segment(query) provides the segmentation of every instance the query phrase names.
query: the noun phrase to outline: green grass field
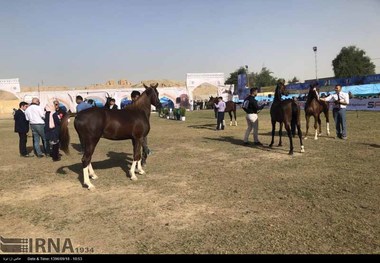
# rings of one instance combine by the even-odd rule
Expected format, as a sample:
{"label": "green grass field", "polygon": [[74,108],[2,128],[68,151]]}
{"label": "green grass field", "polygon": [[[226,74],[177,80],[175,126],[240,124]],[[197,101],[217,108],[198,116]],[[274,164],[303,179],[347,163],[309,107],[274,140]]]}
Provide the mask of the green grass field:
{"label": "green grass field", "polygon": [[[216,121],[211,110],[187,112],[185,121],[177,121],[160,118],[154,113],[151,117],[151,129],[148,139],[149,146],[153,152],[145,169],[146,175],[138,175],[139,181],[131,181],[126,175],[131,164],[132,152],[131,141],[112,141],[101,139],[94,153],[92,162],[99,179],[93,182],[96,187],[96,191],[89,191],[81,185],[82,172],[81,157],[76,150],[79,141],[71,119],[70,130],[72,147],[70,156],[63,155],[61,162],[54,162],[49,158],[21,158],[18,154],[18,135],[13,132],[13,120],[0,120],[0,233],[3,237],[42,238],[70,238],[75,248],[92,248],[94,253],[115,254],[164,254],[169,253],[190,254],[194,253],[211,254],[227,253],[238,254],[306,254],[321,254],[352,253],[380,254],[380,186],[379,171],[380,131],[379,112],[348,112],[348,141],[326,137],[324,117],[323,122],[323,135],[316,142],[311,135],[304,143],[306,152],[301,154],[298,139],[294,140],[295,154],[290,157],[288,137],[283,137],[283,147],[269,148],[271,129],[269,111],[264,109],[259,115],[259,137],[264,147],[246,147],[241,144],[246,126],[243,111],[238,110],[238,127],[227,126],[224,131],[215,131]],[[302,115],[302,128],[305,132],[305,121]],[[333,119],[330,131],[335,134]],[[30,136],[28,146],[33,145]],[[276,136],[275,145],[279,142]]]}

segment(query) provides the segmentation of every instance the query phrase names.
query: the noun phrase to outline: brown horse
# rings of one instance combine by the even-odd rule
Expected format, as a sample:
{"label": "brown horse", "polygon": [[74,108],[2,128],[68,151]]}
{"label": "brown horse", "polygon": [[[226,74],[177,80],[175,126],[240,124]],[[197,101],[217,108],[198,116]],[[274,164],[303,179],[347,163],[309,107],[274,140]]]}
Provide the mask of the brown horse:
{"label": "brown horse", "polygon": [[284,83],[279,82],[276,87],[274,98],[270,111],[272,127],[272,138],[271,142],[269,146],[272,147],[274,142],[275,128],[276,122],[280,122],[279,137],[280,137],[278,146],[282,146],[282,126],[284,123],[289,139],[290,143],[290,147],[289,154],[292,155],[293,153],[293,144],[291,127],[297,125],[298,134],[300,141],[301,149],[301,153],[305,152],[302,140],[302,132],[300,126],[300,107],[298,103],[291,99],[281,101],[281,95],[288,95]]}
{"label": "brown horse", "polygon": [[[109,110],[102,108],[92,108],[82,111],[77,114],[74,122],[74,126],[78,134],[80,139],[83,144],[84,152],[82,160],[84,183],[90,191],[95,188],[90,181],[89,177],[96,179],[97,177],[91,165],[91,159],[96,146],[101,137],[112,140],[124,140],[131,139],[133,146],[133,159],[131,167],[129,171],[131,180],[137,180],[135,173],[137,163],[137,173],[144,174],[145,172],[142,168],[141,161],[142,157],[141,152],[142,147],[150,130],[150,124],[149,119],[152,105],[159,109],[161,106],[157,89],[158,84],[150,87],[144,85],[146,89],[135,103],[127,106],[122,110]],[[68,127],[68,122],[69,114],[68,117],[63,117],[61,125],[61,149],[68,155],[69,136]]]}
{"label": "brown horse", "polygon": [[[236,111],[236,103],[232,101],[228,101],[224,103],[226,103],[226,107],[224,112],[228,112],[228,113],[230,117],[230,126],[237,126]],[[215,106],[213,105],[218,103],[218,97],[215,97],[215,99],[212,95],[207,103],[207,104],[212,106],[214,110],[215,118],[217,118],[217,108],[213,107]],[[232,118],[232,114],[233,113],[234,119],[234,123],[233,125]]]}
{"label": "brown horse", "polygon": [[[313,83],[315,84],[311,84],[309,90],[306,103],[305,104],[306,131],[305,135],[305,139],[307,139],[309,124],[310,117],[313,116],[314,118],[314,125],[315,133],[314,140],[317,140],[320,135],[322,134],[321,121],[320,114],[323,112],[325,116],[326,120],[327,135],[329,136],[330,135],[329,124],[329,106],[327,102],[319,100],[318,92],[317,83]],[[318,132],[318,125],[319,127],[319,135]]]}

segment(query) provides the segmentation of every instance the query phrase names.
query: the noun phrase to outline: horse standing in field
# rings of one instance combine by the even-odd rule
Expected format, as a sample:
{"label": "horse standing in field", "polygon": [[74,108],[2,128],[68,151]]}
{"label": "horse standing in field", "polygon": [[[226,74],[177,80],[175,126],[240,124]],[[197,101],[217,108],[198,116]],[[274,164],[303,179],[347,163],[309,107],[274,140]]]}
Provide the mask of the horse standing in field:
{"label": "horse standing in field", "polygon": [[290,143],[289,155],[293,155],[293,144],[291,127],[297,126],[298,134],[300,141],[301,149],[301,153],[305,152],[302,140],[302,132],[300,126],[300,107],[298,103],[291,99],[281,100],[281,95],[287,95],[286,87],[283,83],[279,82],[276,87],[274,98],[270,111],[272,127],[272,138],[271,142],[269,146],[272,147],[274,142],[275,128],[276,122],[280,122],[279,137],[280,137],[278,146],[282,146],[282,127],[284,123],[287,132]]}
{"label": "horse standing in field", "polygon": [[[329,124],[329,107],[328,102],[322,101],[319,100],[318,91],[319,93],[318,87],[317,89],[318,83],[314,83],[310,85],[310,86],[305,107],[306,128],[305,139],[307,139],[309,124],[310,117],[313,116],[314,118],[314,125],[315,133],[314,140],[317,140],[320,135],[322,134],[321,121],[320,114],[323,112],[325,116],[326,120],[327,137],[328,136],[330,135]],[[318,132],[318,125],[319,127],[319,135]]]}
{"label": "horse standing in field", "polygon": [[[84,183],[90,191],[95,188],[90,181],[90,177],[95,180],[97,177],[92,167],[91,160],[95,148],[101,137],[112,140],[124,140],[131,139],[133,146],[133,159],[131,167],[129,171],[131,180],[137,180],[135,173],[137,163],[137,173],[142,174],[146,174],[141,165],[142,159],[141,149],[150,130],[150,124],[149,120],[151,111],[151,104],[158,109],[162,108],[159,99],[159,95],[157,89],[158,84],[148,87],[144,85],[146,89],[135,103],[127,106],[122,110],[108,110],[104,108],[92,108],[82,111],[77,114],[74,122],[74,126],[84,147],[84,152],[82,160]],[[69,139],[68,124],[69,114],[62,119],[61,128],[61,150],[68,154]]]}
{"label": "horse standing in field", "polygon": [[[237,126],[236,111],[236,103],[232,101],[227,101],[226,104],[225,112],[229,112],[228,113],[230,117],[230,126]],[[212,105],[213,109],[214,109],[215,117],[216,119],[217,113],[217,108],[213,106],[218,103],[218,97],[215,97],[215,99],[212,95],[209,99],[210,100],[206,103],[209,105]],[[234,120],[234,125],[233,123],[232,114],[233,112]]]}

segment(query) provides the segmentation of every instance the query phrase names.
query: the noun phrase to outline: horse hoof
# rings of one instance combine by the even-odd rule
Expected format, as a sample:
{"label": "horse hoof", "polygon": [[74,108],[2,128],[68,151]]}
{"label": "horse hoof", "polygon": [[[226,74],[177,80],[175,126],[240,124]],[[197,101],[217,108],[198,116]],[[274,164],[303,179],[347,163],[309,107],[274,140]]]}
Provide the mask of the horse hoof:
{"label": "horse hoof", "polygon": [[292,155],[293,155],[293,151],[291,151],[287,154]]}
{"label": "horse hoof", "polygon": [[318,140],[318,137],[315,137],[314,140]]}
{"label": "horse hoof", "polygon": [[94,175],[90,175],[90,177],[89,175],[90,179],[97,180],[98,178],[98,176]]}
{"label": "horse hoof", "polygon": [[137,181],[139,179],[135,176],[132,176],[130,179],[133,181]]}
{"label": "horse hoof", "polygon": [[307,140],[308,138],[309,137],[304,137],[304,140]]}
{"label": "horse hoof", "polygon": [[146,174],[146,172],[142,170],[137,172],[137,173],[141,175]]}
{"label": "horse hoof", "polygon": [[299,152],[304,153],[305,151],[304,146],[301,146],[301,151]]}
{"label": "horse hoof", "polygon": [[90,185],[92,186],[88,186],[87,190],[88,188],[88,190],[93,191],[96,189],[94,185]]}

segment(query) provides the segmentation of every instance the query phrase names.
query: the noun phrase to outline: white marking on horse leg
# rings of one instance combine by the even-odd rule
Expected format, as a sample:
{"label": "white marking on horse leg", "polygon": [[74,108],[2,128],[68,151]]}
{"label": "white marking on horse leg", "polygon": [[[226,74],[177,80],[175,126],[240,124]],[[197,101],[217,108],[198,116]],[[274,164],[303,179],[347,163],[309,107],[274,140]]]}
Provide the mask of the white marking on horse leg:
{"label": "white marking on horse leg", "polygon": [[327,135],[329,136],[330,135],[329,122],[326,123],[327,129]]}
{"label": "white marking on horse leg", "polygon": [[132,163],[129,173],[130,171],[131,180],[137,180],[137,178],[135,174],[135,170],[136,164],[137,161],[132,161]]}
{"label": "white marking on horse leg", "polygon": [[87,185],[88,190],[91,190],[95,189],[95,186],[91,184],[89,177],[89,168],[88,166],[84,168],[83,167],[83,172],[84,184]]}
{"label": "white marking on horse leg", "polygon": [[303,144],[301,147],[301,153],[304,153],[305,151]]}
{"label": "white marking on horse leg", "polygon": [[89,163],[88,167],[89,171],[89,175],[90,179],[96,180],[97,178],[98,180],[98,177],[95,173],[94,171],[91,163]]}
{"label": "white marking on horse leg", "polygon": [[314,140],[318,140],[318,129],[315,130],[315,135]]}
{"label": "white marking on horse leg", "polygon": [[137,173],[142,174],[140,175],[145,174],[145,172],[142,168],[141,161],[140,159],[137,163]]}
{"label": "white marking on horse leg", "polygon": [[228,126],[232,126],[232,121],[230,121],[230,125]]}
{"label": "white marking on horse leg", "polygon": [[236,119],[235,121],[235,126],[238,126]]}

